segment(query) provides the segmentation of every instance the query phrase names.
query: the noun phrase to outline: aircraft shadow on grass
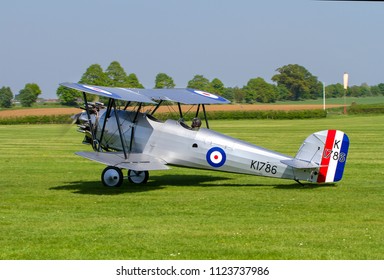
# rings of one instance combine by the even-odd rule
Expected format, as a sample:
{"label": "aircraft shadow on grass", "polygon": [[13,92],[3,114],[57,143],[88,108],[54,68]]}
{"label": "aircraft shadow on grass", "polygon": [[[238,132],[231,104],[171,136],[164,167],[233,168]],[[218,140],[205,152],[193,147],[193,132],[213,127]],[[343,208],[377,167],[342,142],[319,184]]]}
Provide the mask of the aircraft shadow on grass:
{"label": "aircraft shadow on grass", "polygon": [[[249,184],[244,184],[236,183],[236,179],[232,178],[215,176],[201,175],[163,175],[161,176],[153,176],[151,180],[146,184],[142,185],[130,184],[126,182],[120,187],[106,187],[101,184],[100,181],[91,181],[85,182],[81,181],[69,182],[66,184],[61,186],[51,187],[50,190],[62,190],[71,191],[77,194],[109,195],[116,195],[126,193],[135,193],[161,190],[169,186],[190,187],[197,187],[208,188],[219,187],[223,188],[234,187],[269,187],[277,189],[312,189],[324,186],[330,186],[328,185],[312,185],[314,184],[302,185],[297,183],[273,185],[273,184]],[[223,184],[217,184],[218,181],[223,181]]]}

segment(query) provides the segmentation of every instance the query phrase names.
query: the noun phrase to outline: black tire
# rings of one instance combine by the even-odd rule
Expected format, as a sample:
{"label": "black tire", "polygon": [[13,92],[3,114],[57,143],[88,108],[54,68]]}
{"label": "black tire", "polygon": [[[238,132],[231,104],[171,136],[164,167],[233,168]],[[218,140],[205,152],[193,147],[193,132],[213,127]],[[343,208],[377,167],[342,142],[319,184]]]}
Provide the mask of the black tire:
{"label": "black tire", "polygon": [[147,171],[142,171],[128,170],[128,179],[130,183],[139,184],[145,184],[148,180],[149,176],[149,172]]}
{"label": "black tire", "polygon": [[112,166],[107,166],[103,171],[101,175],[101,180],[104,186],[109,187],[120,187],[123,181],[123,174],[120,168],[119,168]]}

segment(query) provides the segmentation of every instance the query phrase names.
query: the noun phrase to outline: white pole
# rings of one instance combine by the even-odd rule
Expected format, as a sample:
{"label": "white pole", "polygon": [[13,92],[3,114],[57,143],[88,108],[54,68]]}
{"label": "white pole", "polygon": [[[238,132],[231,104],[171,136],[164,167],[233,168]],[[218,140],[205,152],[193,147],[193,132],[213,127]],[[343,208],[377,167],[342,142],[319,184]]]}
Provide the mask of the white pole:
{"label": "white pole", "polygon": [[326,110],[325,105],[325,84],[323,81],[323,110],[325,111]]}
{"label": "white pole", "polygon": [[346,107],[346,92],[348,88],[348,82],[349,76],[347,72],[345,72],[343,76],[344,92],[344,114],[348,113],[347,112]]}

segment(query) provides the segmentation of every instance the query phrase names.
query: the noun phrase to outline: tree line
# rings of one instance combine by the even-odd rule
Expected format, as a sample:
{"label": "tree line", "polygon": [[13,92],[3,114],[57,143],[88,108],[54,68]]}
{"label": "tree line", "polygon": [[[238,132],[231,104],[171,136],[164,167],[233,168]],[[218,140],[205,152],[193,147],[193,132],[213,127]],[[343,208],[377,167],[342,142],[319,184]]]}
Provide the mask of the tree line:
{"label": "tree line", "polygon": [[[294,101],[323,98],[323,85],[318,79],[303,66],[296,64],[289,64],[276,69],[276,74],[270,79],[275,83],[268,83],[262,77],[252,78],[242,87],[225,87],[222,81],[217,78],[212,79],[211,81],[202,75],[196,75],[187,83],[186,87],[197,89],[220,95],[236,103],[273,103],[277,101]],[[94,85],[114,87],[137,88],[144,88],[135,73],[127,74],[119,62],[113,60],[104,72],[100,64],[93,64],[87,68],[78,83]],[[327,98],[333,98],[346,96],[359,97],[384,95],[384,83],[372,86],[365,83],[359,86],[352,86],[348,88],[346,93],[342,84],[339,83],[335,84],[327,85],[325,89]],[[15,99],[19,100],[22,106],[31,106],[37,99],[41,91],[37,84],[26,84],[25,88],[21,90]],[[80,92],[59,85],[56,93],[61,103],[65,105],[76,105],[81,96]],[[154,88],[174,88],[175,84],[173,78],[164,73],[158,73],[155,78],[155,84]],[[0,107],[11,107],[13,96],[11,89],[3,86],[0,90]]]}
{"label": "tree line", "polygon": [[13,105],[13,100],[20,102],[20,104],[24,107],[31,107],[33,103],[37,101],[38,97],[42,92],[39,86],[35,83],[27,83],[24,88],[19,91],[19,94],[14,97],[10,87],[7,87],[3,86],[0,90],[0,107],[5,108],[11,108]]}

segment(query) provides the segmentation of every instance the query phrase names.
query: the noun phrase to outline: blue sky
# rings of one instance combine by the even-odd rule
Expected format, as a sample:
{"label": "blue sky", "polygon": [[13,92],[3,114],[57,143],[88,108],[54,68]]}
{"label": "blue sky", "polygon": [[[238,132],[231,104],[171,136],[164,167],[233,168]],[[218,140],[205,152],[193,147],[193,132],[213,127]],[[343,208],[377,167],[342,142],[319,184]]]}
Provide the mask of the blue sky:
{"label": "blue sky", "polygon": [[350,76],[350,83],[359,85],[364,82],[373,85],[384,82],[383,68],[384,62],[383,45],[384,3],[364,2],[325,2],[309,0],[235,0],[111,0],[107,1],[93,0],[70,0],[62,1],[36,0],[32,1],[15,0],[2,2],[0,21],[0,87],[9,85],[15,95],[28,83],[37,83],[43,91],[42,97],[55,98],[59,82],[77,82],[90,64],[99,63],[105,70],[113,60],[119,61],[128,74],[134,72],[145,87],[152,88],[156,74],[163,72],[173,77],[177,87],[184,87],[194,75],[201,74],[209,79],[220,78],[226,86],[244,86],[250,78],[261,77],[270,82],[278,67],[291,63],[300,64],[326,84],[341,82],[343,73],[348,72]]}

